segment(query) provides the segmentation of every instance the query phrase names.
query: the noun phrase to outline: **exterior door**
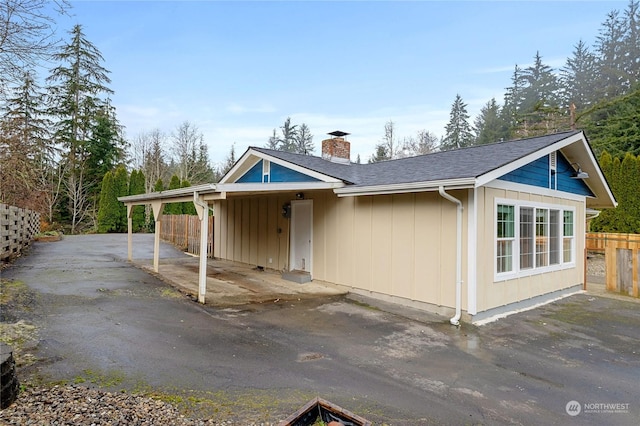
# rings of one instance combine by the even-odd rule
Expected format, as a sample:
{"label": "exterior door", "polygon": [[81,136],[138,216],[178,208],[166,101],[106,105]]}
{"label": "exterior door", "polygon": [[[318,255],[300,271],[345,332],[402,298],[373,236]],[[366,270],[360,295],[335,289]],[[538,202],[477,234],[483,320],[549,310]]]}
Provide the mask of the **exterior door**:
{"label": "exterior door", "polygon": [[310,275],[312,271],[312,234],[313,212],[313,200],[295,200],[291,202],[291,225],[289,270],[294,270],[308,272]]}

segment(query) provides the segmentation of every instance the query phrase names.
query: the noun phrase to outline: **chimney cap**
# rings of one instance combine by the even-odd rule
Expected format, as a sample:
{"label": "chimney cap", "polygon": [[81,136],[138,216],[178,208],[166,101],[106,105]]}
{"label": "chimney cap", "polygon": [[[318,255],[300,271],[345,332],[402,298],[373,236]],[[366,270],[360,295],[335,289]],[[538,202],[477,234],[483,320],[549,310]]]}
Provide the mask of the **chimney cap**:
{"label": "chimney cap", "polygon": [[350,134],[350,133],[345,132],[337,130],[329,133],[327,134],[336,137],[343,137]]}

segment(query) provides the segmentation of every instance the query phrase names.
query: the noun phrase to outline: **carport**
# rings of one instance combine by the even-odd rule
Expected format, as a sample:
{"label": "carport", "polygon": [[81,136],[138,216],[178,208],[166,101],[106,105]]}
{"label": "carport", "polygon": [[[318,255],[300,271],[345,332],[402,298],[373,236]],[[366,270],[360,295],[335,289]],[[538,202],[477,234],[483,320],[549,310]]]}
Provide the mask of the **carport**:
{"label": "carport", "polygon": [[[222,202],[229,200],[236,203],[245,204],[244,215],[258,215],[258,207],[267,207],[269,218],[265,217],[265,221],[276,221],[275,228],[279,244],[276,251],[281,254],[280,259],[276,259],[275,263],[270,263],[271,258],[256,262],[255,256],[246,257],[246,261],[239,261],[247,266],[288,271],[294,269],[289,258],[290,248],[290,221],[283,209],[292,204],[304,204],[302,189],[308,193],[335,189],[343,184],[333,181],[329,182],[317,181],[313,182],[271,183],[267,186],[248,183],[232,183],[206,184],[145,194],[127,196],[117,198],[127,206],[128,230],[128,260],[133,262],[133,247],[132,214],[134,205],[151,205],[156,224],[155,228],[153,258],[153,272],[162,275],[160,267],[160,236],[164,205],[172,203],[193,202],[200,222],[200,247],[206,247],[209,222],[207,218],[210,212],[214,215],[214,258],[228,259],[223,255],[232,245],[239,247],[242,236],[238,237],[238,231],[221,227],[219,216]],[[198,287],[197,298],[204,305],[207,292],[207,272],[208,266],[206,250],[200,250],[198,270]],[[313,286],[309,290],[313,293],[324,293]],[[345,292],[332,290],[326,294],[336,294]],[[306,282],[312,278],[309,271],[308,280],[298,282]],[[229,207],[224,207],[226,214]],[[255,230],[246,230],[250,233]],[[306,270],[310,271],[309,264]]]}
{"label": "carport", "polygon": [[[164,206],[169,203],[188,202],[193,202],[200,221],[201,238],[200,247],[207,247],[208,223],[207,218],[211,209],[209,202],[226,198],[226,193],[217,191],[214,183],[151,193],[121,197],[117,198],[127,206],[128,230],[128,260],[133,262],[133,244],[132,217],[133,207],[139,205],[151,205],[156,225],[155,230],[153,265],[153,271],[159,274],[160,232]],[[204,304],[206,292],[207,250],[200,250],[198,281],[198,301]]]}

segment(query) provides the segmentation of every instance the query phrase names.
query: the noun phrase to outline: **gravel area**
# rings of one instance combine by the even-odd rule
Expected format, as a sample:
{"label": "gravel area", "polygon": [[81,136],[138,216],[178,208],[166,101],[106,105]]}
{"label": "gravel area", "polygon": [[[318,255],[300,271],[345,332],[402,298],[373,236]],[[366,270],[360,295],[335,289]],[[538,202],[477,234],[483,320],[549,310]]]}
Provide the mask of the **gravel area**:
{"label": "gravel area", "polygon": [[115,393],[79,386],[54,386],[49,388],[45,387],[23,389],[18,398],[10,407],[0,411],[0,425],[35,425],[44,426],[52,425],[104,426],[129,425],[147,426],[155,425],[170,426],[238,425],[270,425],[270,423],[252,423],[244,421],[238,423],[231,421],[217,422],[209,420],[187,418],[169,403],[137,395],[125,393]]}
{"label": "gravel area", "polygon": [[587,257],[587,276],[592,276],[605,277],[605,258],[604,254],[598,253],[589,253]]}

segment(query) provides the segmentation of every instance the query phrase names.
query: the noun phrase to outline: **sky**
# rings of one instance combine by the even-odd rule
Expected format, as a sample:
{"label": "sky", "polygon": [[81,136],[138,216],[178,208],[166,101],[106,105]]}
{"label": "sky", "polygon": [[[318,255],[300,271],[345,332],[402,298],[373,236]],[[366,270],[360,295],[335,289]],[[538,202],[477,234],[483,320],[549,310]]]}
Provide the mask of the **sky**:
{"label": "sky", "polygon": [[365,163],[383,138],[385,122],[392,121],[398,138],[414,136],[422,129],[443,137],[453,101],[460,94],[473,121],[480,108],[493,97],[501,104],[516,64],[521,67],[529,66],[538,51],[545,63],[556,69],[562,67],[580,39],[592,47],[608,12],[625,9],[628,1],[350,1],[231,1],[71,1],[71,16],[56,18],[58,30],[66,41],[74,24],[81,24],[86,38],[98,48],[105,60],[102,65],[111,72],[112,102],[129,141],[143,133],[158,129],[169,135],[187,120],[203,134],[213,164],[222,163],[234,145],[237,159],[250,146],[265,146],[274,129],[278,131],[288,116],[293,124],[307,123],[312,133],[317,156],[327,133],[338,129],[349,133],[352,161],[359,155]]}

